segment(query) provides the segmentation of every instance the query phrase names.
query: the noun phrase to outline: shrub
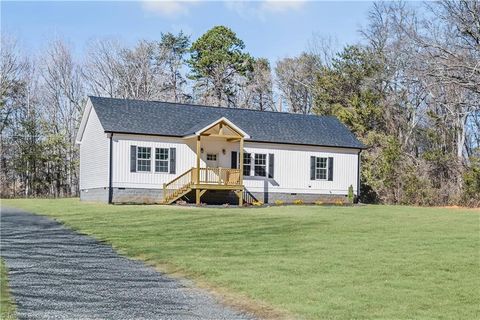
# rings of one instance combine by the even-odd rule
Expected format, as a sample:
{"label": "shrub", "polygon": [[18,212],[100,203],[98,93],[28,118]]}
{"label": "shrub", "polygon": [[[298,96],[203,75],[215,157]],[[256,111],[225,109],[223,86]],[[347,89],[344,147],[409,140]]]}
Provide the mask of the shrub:
{"label": "shrub", "polygon": [[340,199],[336,199],[334,203],[334,204],[338,206],[342,206],[344,205],[344,201]]}
{"label": "shrub", "polygon": [[275,200],[275,205],[279,206],[284,205],[285,202],[282,200]]}
{"label": "shrub", "polygon": [[293,204],[297,205],[301,205],[305,203],[304,202],[302,199],[295,199],[293,202]]}
{"label": "shrub", "polygon": [[354,194],[353,185],[350,185],[348,189],[348,199],[349,203],[353,203],[354,201]]}
{"label": "shrub", "polygon": [[325,203],[323,201],[319,200],[318,200],[313,203],[316,205],[322,205]]}
{"label": "shrub", "polygon": [[253,201],[252,204],[254,206],[262,206],[265,204],[261,201]]}
{"label": "shrub", "polygon": [[470,165],[463,175],[463,187],[462,204],[467,206],[476,207],[480,206],[480,159],[472,157],[471,163]]}

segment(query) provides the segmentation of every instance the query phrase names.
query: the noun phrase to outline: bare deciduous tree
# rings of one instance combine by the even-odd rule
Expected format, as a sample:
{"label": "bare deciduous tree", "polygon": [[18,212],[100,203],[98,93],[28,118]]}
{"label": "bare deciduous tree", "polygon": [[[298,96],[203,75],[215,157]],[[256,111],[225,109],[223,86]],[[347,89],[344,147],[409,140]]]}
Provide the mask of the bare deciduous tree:
{"label": "bare deciduous tree", "polygon": [[316,74],[319,68],[319,62],[317,57],[303,52],[300,56],[292,58],[285,58],[277,62],[275,70],[277,83],[278,87],[286,101],[290,111],[296,113],[310,114],[313,106],[315,91]]}
{"label": "bare deciduous tree", "polygon": [[190,43],[190,38],[182,32],[178,34],[166,33],[161,35],[161,39],[158,45],[159,51],[156,58],[157,69],[160,74],[163,74],[161,99],[166,101],[177,102],[184,102],[190,99],[189,95],[185,91],[185,86],[187,81],[185,75],[185,71],[186,55],[188,51]]}
{"label": "bare deciduous tree", "polygon": [[16,96],[21,93],[24,84],[21,79],[22,77],[22,73],[27,69],[27,63],[24,59],[20,58],[18,53],[15,39],[6,36],[2,34],[1,40],[0,61],[0,95],[1,93],[0,102],[0,134],[2,133],[10,120],[10,118],[15,108]]}
{"label": "bare deciduous tree", "polygon": [[83,64],[83,74],[87,87],[92,94],[99,96],[114,97],[118,97],[120,89],[121,47],[120,43],[113,39],[97,39],[89,43],[88,46],[85,60]]}
{"label": "bare deciduous tree", "polygon": [[45,109],[45,116],[47,131],[47,137],[53,145],[50,156],[50,160],[56,174],[51,178],[55,181],[52,193],[57,196],[78,194],[78,169],[77,165],[78,159],[78,149],[75,143],[75,136],[85,100],[85,96],[80,67],[74,63],[69,47],[62,40],[55,40],[49,46],[42,59],[41,77],[43,82],[42,91],[42,103]]}
{"label": "bare deciduous tree", "polygon": [[249,74],[248,72],[245,82],[241,88],[241,93],[238,98],[241,100],[238,104],[242,108],[254,109],[263,111],[268,110],[274,110],[273,93],[273,86],[272,75],[270,65],[267,59],[260,58],[254,60],[253,69]]}

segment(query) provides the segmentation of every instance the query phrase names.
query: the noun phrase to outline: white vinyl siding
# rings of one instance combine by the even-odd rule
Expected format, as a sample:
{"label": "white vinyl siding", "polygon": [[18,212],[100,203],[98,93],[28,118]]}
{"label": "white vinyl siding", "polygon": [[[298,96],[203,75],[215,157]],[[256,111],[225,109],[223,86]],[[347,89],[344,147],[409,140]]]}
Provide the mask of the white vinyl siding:
{"label": "white vinyl siding", "polygon": [[[244,185],[251,192],[264,192],[267,186],[269,192],[297,193],[336,194],[347,194],[350,184],[357,191],[357,162],[358,150],[350,149],[259,143],[245,141],[245,152],[251,155],[250,169],[247,165],[244,161],[244,172],[248,170],[250,176],[244,175]],[[168,182],[196,165],[196,139],[187,139],[178,138],[119,134],[115,134],[113,148],[114,152],[113,179],[114,187],[141,188],[162,188],[164,183]],[[176,174],[165,173],[156,175],[153,169],[151,172],[141,172],[131,173],[129,169],[129,152],[131,145],[150,147],[152,151],[158,148],[176,148]],[[231,164],[231,151],[239,152],[239,142],[227,142],[226,140],[209,137],[202,137],[202,147],[204,151],[201,155],[201,167],[206,167],[207,154],[216,154],[219,167],[230,168]],[[334,181],[322,180],[310,180],[310,160],[311,156],[326,158],[334,157]],[[275,164],[275,179],[259,176],[254,176],[254,164],[255,154],[266,154],[266,165],[265,169],[268,173],[268,154],[274,154]]]}
{"label": "white vinyl siding", "polygon": [[109,179],[109,139],[105,133],[94,108],[91,107],[82,137],[80,145],[80,189],[86,189],[108,187]]}
{"label": "white vinyl siding", "polygon": [[[244,176],[244,184],[247,189],[252,192],[265,192],[267,187],[267,192],[298,193],[331,194],[345,195],[348,194],[348,188],[351,184],[356,194],[358,178],[357,176],[358,154],[358,150],[354,149],[340,148],[277,144],[269,143],[256,143],[245,141],[245,151],[252,154],[274,154],[275,164],[275,175],[274,179],[265,179],[262,177],[250,177]],[[326,179],[320,180],[310,180],[310,160],[311,156],[325,158],[332,157],[334,162],[333,171],[333,181],[328,181],[328,159],[327,166]],[[267,172],[268,170],[268,155],[267,157]]]}
{"label": "white vinyl siding", "polygon": [[[189,169],[195,166],[195,151],[194,143],[186,144],[184,139],[178,138],[149,136],[122,134],[115,134],[113,140],[113,152],[114,156],[113,175],[113,187],[158,189],[163,188],[163,184],[168,182]],[[176,174],[170,174],[170,166],[167,172],[155,172],[157,165],[156,154],[152,154],[152,170],[149,172],[130,172],[129,165],[130,161],[129,157],[130,147],[132,145],[151,148],[153,153],[157,149],[165,149],[176,148]],[[168,153],[168,163],[170,160],[170,153]]]}

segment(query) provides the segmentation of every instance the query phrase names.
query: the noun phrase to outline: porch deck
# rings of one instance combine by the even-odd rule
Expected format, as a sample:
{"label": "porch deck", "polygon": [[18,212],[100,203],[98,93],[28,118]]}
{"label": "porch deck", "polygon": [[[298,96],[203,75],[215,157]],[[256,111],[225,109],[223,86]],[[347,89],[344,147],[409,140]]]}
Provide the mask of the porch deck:
{"label": "porch deck", "polygon": [[220,168],[222,167],[214,168],[207,167],[205,168],[197,168],[193,167],[175,179],[168,183],[163,185],[164,203],[166,204],[170,204],[183,196],[193,190],[196,190],[196,201],[199,205],[201,196],[208,190],[230,190],[235,192],[239,198],[239,203],[243,203],[243,192],[244,188],[243,184],[243,180],[240,173],[240,169]]}
{"label": "porch deck", "polygon": [[238,169],[228,168],[201,166],[201,152],[202,154],[201,141],[202,137],[207,139],[218,138],[224,139],[229,142],[239,142],[239,159],[243,159],[244,139],[250,137],[238,127],[237,127],[227,119],[223,117],[208,125],[187,138],[196,138],[196,166],[188,170],[184,173],[163,186],[164,204],[170,204],[195,189],[196,194],[196,204],[200,205],[202,195],[209,190],[234,190],[239,199],[239,205],[243,206],[243,193],[244,189],[243,182],[243,161],[239,161]]}

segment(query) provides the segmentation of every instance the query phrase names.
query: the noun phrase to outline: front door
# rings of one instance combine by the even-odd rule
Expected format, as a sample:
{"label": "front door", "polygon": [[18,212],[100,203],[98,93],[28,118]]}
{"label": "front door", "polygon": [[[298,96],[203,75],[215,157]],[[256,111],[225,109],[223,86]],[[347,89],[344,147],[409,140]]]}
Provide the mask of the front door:
{"label": "front door", "polygon": [[217,154],[207,153],[207,157],[206,162],[207,167],[212,168],[217,168],[218,166],[218,156]]}
{"label": "front door", "polygon": [[218,155],[216,154],[211,153],[207,153],[206,163],[207,167],[206,175],[207,183],[218,183],[219,181],[219,177],[218,160]]}

